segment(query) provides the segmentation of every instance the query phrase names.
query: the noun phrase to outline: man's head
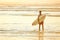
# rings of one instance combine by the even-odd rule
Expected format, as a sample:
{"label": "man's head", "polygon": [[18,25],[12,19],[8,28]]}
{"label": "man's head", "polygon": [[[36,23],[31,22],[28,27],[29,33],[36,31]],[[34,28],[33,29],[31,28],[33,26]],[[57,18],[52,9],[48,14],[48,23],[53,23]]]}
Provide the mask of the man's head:
{"label": "man's head", "polygon": [[39,15],[41,15],[41,12],[43,11],[39,11]]}

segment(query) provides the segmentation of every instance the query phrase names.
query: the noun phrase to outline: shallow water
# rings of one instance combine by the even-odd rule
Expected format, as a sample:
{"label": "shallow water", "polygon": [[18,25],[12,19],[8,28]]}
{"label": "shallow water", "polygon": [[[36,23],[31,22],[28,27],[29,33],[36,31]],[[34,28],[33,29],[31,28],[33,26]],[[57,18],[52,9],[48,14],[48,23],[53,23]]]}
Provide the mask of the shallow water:
{"label": "shallow water", "polygon": [[[44,32],[42,32],[40,34],[38,34],[38,25],[35,26],[32,26],[32,22],[37,18],[37,16],[16,16],[16,15],[0,15],[0,40],[60,40],[60,17],[51,17],[51,16],[46,16],[46,18],[44,22]],[[39,36],[40,35],[40,36]]]}
{"label": "shallow water", "polygon": [[[32,26],[32,22],[38,17],[36,16],[10,16],[6,15],[4,16],[0,16],[0,30],[11,30],[15,31],[13,30],[17,31],[15,30],[19,31],[17,30],[26,31],[38,31],[38,25],[34,26]],[[60,17],[52,17],[46,16],[46,18],[44,22],[44,27],[45,31],[51,31],[60,32]]]}

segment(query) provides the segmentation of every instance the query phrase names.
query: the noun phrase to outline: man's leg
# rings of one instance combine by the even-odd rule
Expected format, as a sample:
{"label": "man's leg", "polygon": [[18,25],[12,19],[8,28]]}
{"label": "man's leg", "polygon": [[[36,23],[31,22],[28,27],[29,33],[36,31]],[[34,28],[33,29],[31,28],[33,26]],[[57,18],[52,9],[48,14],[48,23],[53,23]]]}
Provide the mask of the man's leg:
{"label": "man's leg", "polygon": [[42,31],[44,31],[44,22],[42,22]]}
{"label": "man's leg", "polygon": [[40,26],[41,24],[39,22],[39,33],[40,31]]}

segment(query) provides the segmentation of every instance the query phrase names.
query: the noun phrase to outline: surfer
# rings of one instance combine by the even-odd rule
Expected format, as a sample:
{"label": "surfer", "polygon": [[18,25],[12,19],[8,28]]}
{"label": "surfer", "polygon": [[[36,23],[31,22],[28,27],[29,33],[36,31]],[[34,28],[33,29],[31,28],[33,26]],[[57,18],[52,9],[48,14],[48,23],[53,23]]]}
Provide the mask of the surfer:
{"label": "surfer", "polygon": [[41,11],[39,11],[39,14],[37,19],[33,21],[35,22],[32,23],[33,26],[39,24],[39,32],[40,30],[40,25],[42,25],[42,30],[44,30],[44,20],[46,16],[46,15],[41,14]]}

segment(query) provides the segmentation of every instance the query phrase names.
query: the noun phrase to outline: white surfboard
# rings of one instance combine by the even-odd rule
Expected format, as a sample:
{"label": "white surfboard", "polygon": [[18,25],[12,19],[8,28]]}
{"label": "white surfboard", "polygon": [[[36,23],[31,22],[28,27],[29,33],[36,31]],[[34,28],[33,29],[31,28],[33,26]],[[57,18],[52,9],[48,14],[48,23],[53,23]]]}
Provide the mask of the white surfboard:
{"label": "white surfboard", "polygon": [[[43,22],[46,16],[47,15],[40,15],[39,20],[40,23]],[[33,25],[37,25],[38,23],[38,18],[31,24]]]}

